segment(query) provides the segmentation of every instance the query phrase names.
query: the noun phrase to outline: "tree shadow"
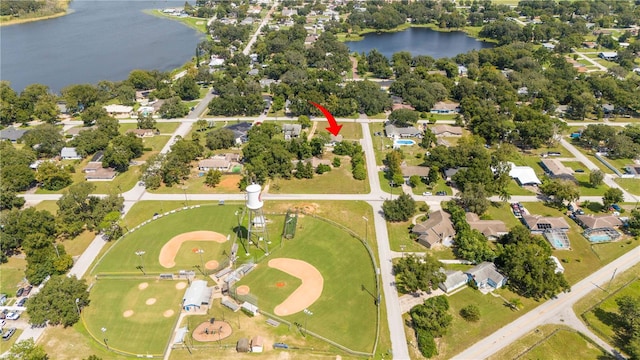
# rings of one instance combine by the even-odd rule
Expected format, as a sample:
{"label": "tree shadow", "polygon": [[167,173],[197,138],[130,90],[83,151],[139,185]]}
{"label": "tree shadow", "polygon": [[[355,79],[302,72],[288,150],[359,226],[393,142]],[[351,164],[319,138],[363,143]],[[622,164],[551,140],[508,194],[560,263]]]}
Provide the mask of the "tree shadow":
{"label": "tree shadow", "polygon": [[603,205],[597,202],[591,202],[585,207],[591,211],[595,213],[597,213],[602,212],[603,208]]}
{"label": "tree shadow", "polygon": [[593,310],[594,315],[603,323],[615,329],[619,328],[622,324],[619,315],[613,312],[606,311],[598,307]]}

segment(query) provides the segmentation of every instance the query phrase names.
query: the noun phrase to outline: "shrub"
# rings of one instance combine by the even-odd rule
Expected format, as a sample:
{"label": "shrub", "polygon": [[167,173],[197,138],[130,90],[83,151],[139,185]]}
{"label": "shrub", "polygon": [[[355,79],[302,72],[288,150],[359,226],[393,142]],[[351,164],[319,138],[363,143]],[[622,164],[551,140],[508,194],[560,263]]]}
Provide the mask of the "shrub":
{"label": "shrub", "polygon": [[341,166],[341,159],[338,157],[334,157],[333,161],[332,162],[333,167],[338,168]]}
{"label": "shrub", "polygon": [[475,305],[471,304],[464,307],[460,310],[460,315],[467,321],[475,322],[479,320],[480,318],[480,309]]}
{"label": "shrub", "polygon": [[324,164],[319,164],[316,169],[316,173],[318,174],[322,174],[326,172],[331,171],[331,166]]}
{"label": "shrub", "polygon": [[431,333],[427,330],[417,328],[416,330],[415,328],[418,347],[422,355],[427,358],[430,358],[438,354],[437,348],[435,343],[434,338]]}

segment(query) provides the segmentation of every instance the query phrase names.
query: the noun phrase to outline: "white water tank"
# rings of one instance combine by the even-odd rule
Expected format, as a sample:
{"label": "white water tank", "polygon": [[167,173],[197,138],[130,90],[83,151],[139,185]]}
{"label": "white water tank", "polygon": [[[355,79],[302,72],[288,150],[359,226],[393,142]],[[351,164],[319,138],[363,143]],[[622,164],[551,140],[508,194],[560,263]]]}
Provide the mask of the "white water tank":
{"label": "white water tank", "polygon": [[259,209],[263,207],[263,202],[260,195],[261,191],[261,186],[257,184],[251,184],[246,187],[247,196],[247,200],[246,204],[247,208],[252,209],[250,210],[255,210]]}

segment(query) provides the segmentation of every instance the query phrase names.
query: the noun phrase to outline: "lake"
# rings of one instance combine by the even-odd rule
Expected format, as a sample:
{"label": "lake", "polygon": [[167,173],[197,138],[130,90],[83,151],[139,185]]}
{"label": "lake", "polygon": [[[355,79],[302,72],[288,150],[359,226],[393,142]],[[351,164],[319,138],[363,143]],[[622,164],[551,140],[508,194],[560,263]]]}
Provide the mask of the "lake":
{"label": "lake", "polygon": [[413,56],[420,55],[428,55],[436,59],[448,57],[453,57],[461,53],[465,53],[471,50],[477,50],[494,47],[494,43],[483,42],[469,36],[463,32],[440,32],[427,28],[417,27],[413,27],[399,32],[377,33],[371,33],[364,35],[364,39],[360,41],[344,42],[349,47],[350,52],[367,53],[374,48],[390,59],[394,53],[402,51],[409,51]]}
{"label": "lake", "polygon": [[13,89],[19,92],[31,83],[43,83],[56,92],[68,84],[95,83],[101,80],[117,81],[126,79],[131,70],[142,69],[167,71],[180,67],[194,55],[196,46],[204,35],[179,22],[142,13],[146,9],[159,9],[169,7],[182,7],[185,0],[139,1],[113,1],[75,0],[69,5],[72,13],[59,18],[1,27],[0,33],[0,79],[10,81]]}

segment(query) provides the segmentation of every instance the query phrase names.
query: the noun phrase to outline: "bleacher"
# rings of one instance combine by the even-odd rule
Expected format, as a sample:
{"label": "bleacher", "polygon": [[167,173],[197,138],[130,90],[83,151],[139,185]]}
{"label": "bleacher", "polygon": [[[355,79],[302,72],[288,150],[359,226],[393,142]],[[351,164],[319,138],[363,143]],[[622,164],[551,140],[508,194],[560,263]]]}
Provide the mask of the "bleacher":
{"label": "bleacher", "polygon": [[241,308],[240,305],[229,299],[223,299],[221,302],[221,304],[227,307],[233,311],[234,312],[238,311]]}

